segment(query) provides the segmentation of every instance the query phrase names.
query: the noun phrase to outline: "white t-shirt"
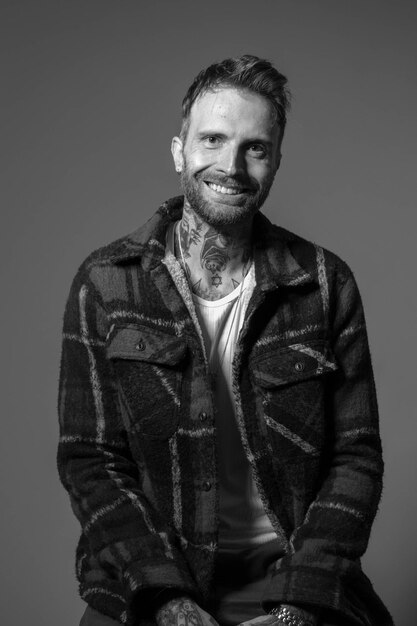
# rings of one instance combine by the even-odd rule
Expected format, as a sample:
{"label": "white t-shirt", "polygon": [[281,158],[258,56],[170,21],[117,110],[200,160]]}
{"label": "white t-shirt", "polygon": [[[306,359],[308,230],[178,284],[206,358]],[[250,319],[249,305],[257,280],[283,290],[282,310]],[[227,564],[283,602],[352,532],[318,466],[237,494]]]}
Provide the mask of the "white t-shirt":
{"label": "white t-shirt", "polygon": [[[255,284],[253,263],[242,284],[226,296],[216,301],[206,301],[193,293],[193,300],[203,336],[211,370],[215,375],[215,394],[217,441],[218,446],[220,502],[219,515],[219,550],[236,550],[261,544],[276,539],[276,535],[266,514],[255,483],[252,477],[250,466],[244,451],[237,424],[232,389],[232,363],[238,336],[243,324],[245,312]],[[170,228],[167,235],[167,249],[174,254],[174,229]]]}

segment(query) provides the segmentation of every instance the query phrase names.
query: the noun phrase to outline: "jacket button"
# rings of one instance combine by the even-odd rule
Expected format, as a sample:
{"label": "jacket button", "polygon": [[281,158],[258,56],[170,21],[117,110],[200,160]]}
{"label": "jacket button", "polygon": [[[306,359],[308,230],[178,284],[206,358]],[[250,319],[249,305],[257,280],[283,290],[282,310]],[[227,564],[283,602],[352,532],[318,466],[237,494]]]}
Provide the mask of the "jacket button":
{"label": "jacket button", "polygon": [[136,350],[140,351],[144,351],[146,347],[145,341],[141,340],[135,345]]}
{"label": "jacket button", "polygon": [[202,489],[207,492],[211,490],[212,485],[210,481],[204,481],[202,485]]}
{"label": "jacket button", "polygon": [[199,418],[201,422],[205,422],[207,420],[208,416],[206,412],[202,411],[201,413],[200,411]]}
{"label": "jacket button", "polygon": [[302,372],[305,368],[305,363],[301,361],[299,361],[295,363],[294,367],[297,372]]}

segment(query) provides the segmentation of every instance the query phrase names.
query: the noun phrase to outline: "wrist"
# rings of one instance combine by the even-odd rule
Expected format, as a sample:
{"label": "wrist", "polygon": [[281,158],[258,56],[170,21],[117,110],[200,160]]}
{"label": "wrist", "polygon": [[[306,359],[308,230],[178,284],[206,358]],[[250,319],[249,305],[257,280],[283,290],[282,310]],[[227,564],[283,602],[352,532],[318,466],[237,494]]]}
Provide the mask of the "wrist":
{"label": "wrist", "polygon": [[156,626],[180,626],[184,624],[189,624],[202,625],[201,616],[201,610],[194,600],[187,596],[181,595],[167,600],[155,613]]}

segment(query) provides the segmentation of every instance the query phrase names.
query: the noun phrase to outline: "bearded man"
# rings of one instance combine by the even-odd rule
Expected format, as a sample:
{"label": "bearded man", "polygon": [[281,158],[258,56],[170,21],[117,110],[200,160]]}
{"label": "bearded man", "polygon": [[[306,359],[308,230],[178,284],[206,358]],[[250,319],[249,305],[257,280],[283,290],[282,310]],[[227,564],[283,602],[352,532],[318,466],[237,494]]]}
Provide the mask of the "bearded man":
{"label": "bearded man", "polygon": [[60,475],[82,527],[76,558],[81,597],[88,603],[81,626],[156,624],[160,626],[270,625],[392,625],[391,618],[361,568],[360,559],[365,550],[381,493],[382,462],[374,384],[361,300],[351,271],[337,256],[269,222],[260,212],[278,169],[289,101],[285,77],[266,60],[247,55],[212,65],[198,75],[184,98],[181,134],[172,140],[172,152],[184,195],[165,202],[143,228],[89,255],[74,278],[65,313],[59,406],[61,431],[58,460]]}

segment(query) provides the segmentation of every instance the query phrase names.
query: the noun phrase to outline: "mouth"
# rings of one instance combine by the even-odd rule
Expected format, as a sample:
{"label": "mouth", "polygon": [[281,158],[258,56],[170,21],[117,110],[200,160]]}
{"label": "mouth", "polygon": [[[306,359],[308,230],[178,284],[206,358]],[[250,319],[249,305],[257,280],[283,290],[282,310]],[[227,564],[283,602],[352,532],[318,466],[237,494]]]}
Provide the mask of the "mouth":
{"label": "mouth", "polygon": [[205,180],[205,184],[212,190],[220,194],[225,195],[234,196],[242,194],[248,192],[249,190],[245,188],[236,186],[225,186],[214,183]]}

